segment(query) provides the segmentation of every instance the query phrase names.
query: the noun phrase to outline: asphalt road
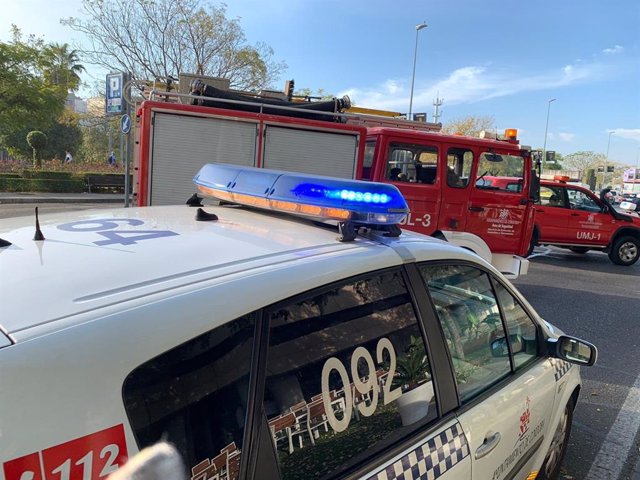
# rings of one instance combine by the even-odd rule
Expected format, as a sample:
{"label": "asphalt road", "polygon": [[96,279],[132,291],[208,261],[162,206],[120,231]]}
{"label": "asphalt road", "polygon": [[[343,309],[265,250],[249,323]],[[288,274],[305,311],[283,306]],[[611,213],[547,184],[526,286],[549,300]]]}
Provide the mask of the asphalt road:
{"label": "asphalt road", "polygon": [[560,249],[543,247],[536,249],[530,265],[529,274],[513,282],[543,318],[566,332],[592,342],[598,347],[599,357],[596,366],[582,368],[583,387],[575,413],[570,445],[565,458],[562,479],[596,480],[640,479],[640,471],[636,471],[638,462],[640,441],[638,434],[640,418],[640,295],[640,263],[630,267],[623,267],[612,264],[604,253],[592,252],[581,255]]}
{"label": "asphalt road", "polygon": [[[584,384],[575,413],[570,443],[560,478],[564,480],[640,480],[639,450],[640,444],[640,338],[640,262],[632,267],[623,267],[612,264],[604,253],[594,252],[581,255],[560,249],[542,247],[536,249],[531,259],[529,274],[513,282],[523,293],[534,307],[544,318],[569,334],[580,337],[595,344],[599,350],[599,359],[595,366],[582,369]],[[48,203],[40,205],[40,214],[94,208],[108,209],[122,205],[100,203],[62,204]],[[0,208],[0,219],[33,214],[34,204],[2,204]]]}

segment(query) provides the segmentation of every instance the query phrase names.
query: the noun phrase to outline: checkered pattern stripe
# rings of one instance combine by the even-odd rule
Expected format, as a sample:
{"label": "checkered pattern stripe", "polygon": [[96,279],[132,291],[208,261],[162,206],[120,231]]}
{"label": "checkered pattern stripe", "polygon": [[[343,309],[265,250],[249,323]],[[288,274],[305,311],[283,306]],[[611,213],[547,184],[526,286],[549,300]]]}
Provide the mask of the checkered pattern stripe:
{"label": "checkered pattern stripe", "polygon": [[572,364],[563,360],[553,358],[549,360],[554,369],[554,374],[556,382],[561,379],[571,368]]}
{"label": "checkered pattern stripe", "polygon": [[369,477],[368,480],[435,480],[448,471],[470,454],[466,437],[459,423],[455,424],[425,442],[382,470]]}

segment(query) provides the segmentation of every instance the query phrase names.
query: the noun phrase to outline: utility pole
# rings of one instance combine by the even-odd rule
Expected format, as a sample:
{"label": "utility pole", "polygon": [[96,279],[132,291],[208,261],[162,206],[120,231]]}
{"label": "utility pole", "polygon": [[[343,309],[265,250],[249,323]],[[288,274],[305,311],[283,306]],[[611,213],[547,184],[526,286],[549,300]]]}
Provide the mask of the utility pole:
{"label": "utility pole", "polygon": [[435,123],[439,123],[439,120],[441,115],[439,111],[439,107],[442,106],[443,102],[444,99],[440,99],[439,96],[439,91],[437,95],[437,96],[433,103],[434,108],[433,121]]}

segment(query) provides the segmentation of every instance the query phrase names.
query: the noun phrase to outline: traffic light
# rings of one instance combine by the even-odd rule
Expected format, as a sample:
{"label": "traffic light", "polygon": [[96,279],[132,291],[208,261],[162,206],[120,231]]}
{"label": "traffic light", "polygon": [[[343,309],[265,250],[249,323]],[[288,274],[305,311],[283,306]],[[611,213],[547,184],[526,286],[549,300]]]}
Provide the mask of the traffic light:
{"label": "traffic light", "polygon": [[614,171],[614,166],[607,166],[607,172],[609,173],[613,173]]}
{"label": "traffic light", "polygon": [[598,173],[602,173],[604,172],[604,168],[603,166],[599,166],[598,168],[597,166],[597,171]]}
{"label": "traffic light", "polygon": [[546,162],[549,163],[554,163],[556,162],[555,155],[556,152],[554,151],[546,151]]}
{"label": "traffic light", "polygon": [[292,78],[291,80],[287,80],[285,83],[285,95],[290,102],[294,93],[294,81]]}

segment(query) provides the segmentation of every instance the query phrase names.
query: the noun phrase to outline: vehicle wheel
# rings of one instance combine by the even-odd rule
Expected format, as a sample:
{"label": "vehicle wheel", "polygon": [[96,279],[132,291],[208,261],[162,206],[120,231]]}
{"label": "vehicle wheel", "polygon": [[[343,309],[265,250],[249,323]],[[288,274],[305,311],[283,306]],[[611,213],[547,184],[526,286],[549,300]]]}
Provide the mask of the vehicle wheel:
{"label": "vehicle wheel", "polygon": [[548,451],[537,479],[540,480],[556,480],[558,476],[563,458],[566,451],[570,434],[573,414],[573,401],[569,401],[564,410],[555,431]]}
{"label": "vehicle wheel", "polygon": [[640,241],[638,238],[630,236],[624,236],[615,240],[609,253],[609,257],[612,262],[619,265],[629,266],[635,264],[640,255]]}
{"label": "vehicle wheel", "polygon": [[535,247],[538,243],[539,239],[539,235],[537,229],[534,228],[531,239],[529,248],[527,252],[527,257],[531,255],[532,254]]}
{"label": "vehicle wheel", "polygon": [[584,254],[588,252],[590,249],[586,247],[569,247],[569,248],[572,252],[580,254]]}

